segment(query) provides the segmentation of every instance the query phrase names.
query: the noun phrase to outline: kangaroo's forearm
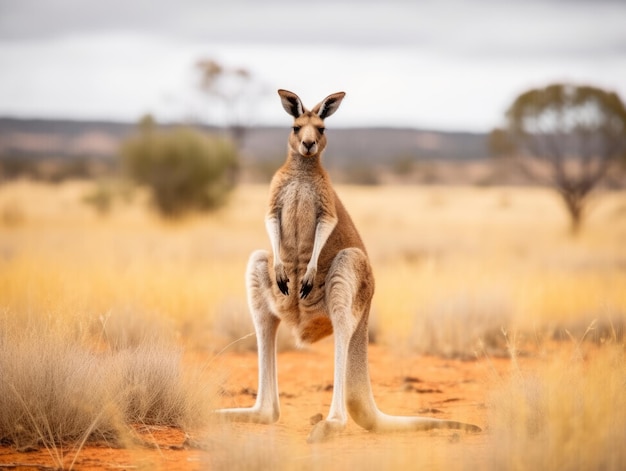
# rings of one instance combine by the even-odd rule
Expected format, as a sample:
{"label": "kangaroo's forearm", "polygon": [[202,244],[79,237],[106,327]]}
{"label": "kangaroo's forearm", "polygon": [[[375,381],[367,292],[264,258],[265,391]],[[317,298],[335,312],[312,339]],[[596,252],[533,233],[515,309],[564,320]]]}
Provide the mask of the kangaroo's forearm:
{"label": "kangaroo's forearm", "polygon": [[320,254],[326,243],[336,226],[338,221],[336,217],[328,216],[320,219],[316,226],[313,249],[312,251],[311,258],[307,267],[308,268],[316,269],[317,267]]}
{"label": "kangaroo's forearm", "polygon": [[282,262],[280,255],[280,222],[278,216],[271,214],[266,217],[265,222],[267,232],[269,237],[272,250],[274,257],[274,265],[278,264]]}

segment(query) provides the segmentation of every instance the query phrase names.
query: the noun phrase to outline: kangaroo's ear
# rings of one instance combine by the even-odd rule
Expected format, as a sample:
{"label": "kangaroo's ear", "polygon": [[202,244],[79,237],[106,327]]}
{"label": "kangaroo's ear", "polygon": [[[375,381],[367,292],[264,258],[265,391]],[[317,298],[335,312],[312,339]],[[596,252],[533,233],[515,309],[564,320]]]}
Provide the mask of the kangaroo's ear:
{"label": "kangaroo's ear", "polygon": [[338,108],[342,101],[345,96],[345,92],[338,92],[328,96],[321,102],[313,108],[312,112],[317,114],[322,120],[333,114]]}
{"label": "kangaroo's ear", "polygon": [[295,118],[297,118],[304,113],[304,107],[299,97],[294,93],[283,89],[279,89],[278,92],[281,98],[282,105],[286,112]]}

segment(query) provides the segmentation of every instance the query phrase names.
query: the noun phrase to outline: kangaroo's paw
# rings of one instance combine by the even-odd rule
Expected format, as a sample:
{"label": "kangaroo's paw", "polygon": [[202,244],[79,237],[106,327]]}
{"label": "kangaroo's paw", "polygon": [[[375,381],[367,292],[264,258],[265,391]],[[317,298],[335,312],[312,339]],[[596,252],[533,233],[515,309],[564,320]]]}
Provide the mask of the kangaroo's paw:
{"label": "kangaroo's paw", "polygon": [[315,277],[317,272],[316,268],[308,268],[302,281],[302,285],[300,291],[300,295],[301,299],[305,299],[311,291],[314,285]]}
{"label": "kangaroo's paw", "polygon": [[283,295],[287,296],[289,293],[288,284],[289,282],[284,265],[281,264],[274,267],[276,275],[276,279],[279,289]]}

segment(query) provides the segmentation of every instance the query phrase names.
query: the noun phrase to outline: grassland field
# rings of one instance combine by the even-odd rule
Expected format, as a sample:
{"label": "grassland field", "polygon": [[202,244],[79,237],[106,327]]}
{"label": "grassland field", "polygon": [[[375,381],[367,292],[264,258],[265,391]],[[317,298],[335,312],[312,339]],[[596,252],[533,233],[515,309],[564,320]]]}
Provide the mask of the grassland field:
{"label": "grassland field", "polygon": [[[559,197],[550,189],[519,187],[387,186],[372,187],[340,186],[337,190],[360,231],[372,260],[376,281],[370,332],[378,347],[391,354],[480,361],[506,357],[511,371],[488,396],[485,439],[447,448],[426,463],[434,469],[622,469],[626,466],[626,369],[624,339],[626,324],[626,191],[599,192],[593,200],[581,233],[572,237]],[[186,431],[209,427],[211,406],[219,402],[220,383],[230,372],[213,369],[214,358],[255,350],[248,316],[243,275],[250,251],[269,247],[263,221],[268,194],[266,185],[239,185],[226,206],[214,213],[190,216],[181,221],[163,221],[151,210],[144,192],[116,193],[110,213],[102,215],[85,202],[96,183],[75,181],[56,185],[19,181],[0,185],[0,443],[16,450],[43,448],[57,467],[88,469],[74,458],[91,442],[134,445],[128,425],[169,426]],[[347,464],[373,469],[400,469],[424,462],[407,442],[374,451],[369,461],[366,449],[347,456]],[[211,467],[227,469],[264,469],[264,445],[256,444],[244,459],[236,453]],[[327,459],[295,460],[285,443],[278,439],[276,456],[283,456],[285,469],[314,469],[328,465]],[[473,447],[480,449],[478,468],[454,459]],[[93,390],[93,402],[76,406],[76,390]],[[531,371],[518,365],[526,358],[540,358]],[[281,333],[280,351],[292,349],[287,333]],[[230,442],[239,447],[242,431],[237,428]],[[101,392],[97,383],[108,384]]]}

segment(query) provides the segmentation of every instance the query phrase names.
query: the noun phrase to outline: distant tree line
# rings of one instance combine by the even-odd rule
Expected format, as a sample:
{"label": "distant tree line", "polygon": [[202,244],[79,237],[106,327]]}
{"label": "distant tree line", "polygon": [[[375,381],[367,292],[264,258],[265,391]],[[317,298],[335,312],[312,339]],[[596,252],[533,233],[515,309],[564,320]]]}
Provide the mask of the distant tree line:
{"label": "distant tree line", "polygon": [[116,172],[117,162],[112,159],[105,159],[86,156],[43,157],[31,157],[27,155],[0,156],[0,182],[22,178],[51,183],[60,183],[67,180],[78,179],[93,179]]}

